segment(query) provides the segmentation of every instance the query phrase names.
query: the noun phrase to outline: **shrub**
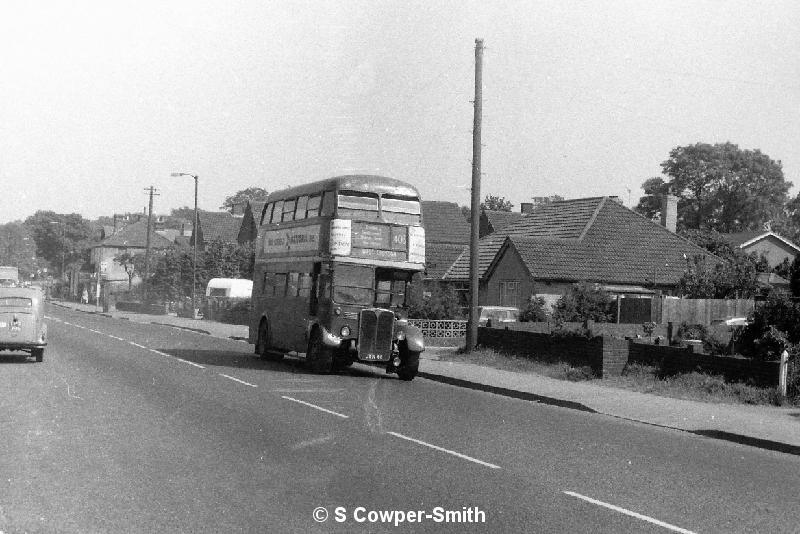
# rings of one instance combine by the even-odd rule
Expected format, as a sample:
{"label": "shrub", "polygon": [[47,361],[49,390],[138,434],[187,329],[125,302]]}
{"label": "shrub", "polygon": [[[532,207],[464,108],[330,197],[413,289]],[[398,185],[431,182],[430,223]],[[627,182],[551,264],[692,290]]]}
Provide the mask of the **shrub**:
{"label": "shrub", "polygon": [[412,284],[412,292],[410,296],[409,313],[410,318],[438,320],[443,319],[461,319],[462,315],[460,303],[458,296],[452,287],[436,285],[432,287],[430,292],[423,292],[421,283]]}
{"label": "shrub", "polygon": [[581,282],[570,288],[557,302],[553,310],[553,318],[558,322],[582,322],[588,320],[600,322],[609,322],[614,318],[613,309],[614,303],[608,293],[586,282]]}
{"label": "shrub", "polygon": [[526,307],[520,312],[520,322],[542,322],[548,320],[548,315],[545,309],[545,301],[543,297],[532,295]]}
{"label": "shrub", "polygon": [[792,345],[800,343],[800,305],[794,303],[784,294],[771,294],[767,300],[754,311],[749,325],[743,329],[737,340],[737,345],[742,353],[755,359],[770,360],[775,359],[780,356],[781,352]]}

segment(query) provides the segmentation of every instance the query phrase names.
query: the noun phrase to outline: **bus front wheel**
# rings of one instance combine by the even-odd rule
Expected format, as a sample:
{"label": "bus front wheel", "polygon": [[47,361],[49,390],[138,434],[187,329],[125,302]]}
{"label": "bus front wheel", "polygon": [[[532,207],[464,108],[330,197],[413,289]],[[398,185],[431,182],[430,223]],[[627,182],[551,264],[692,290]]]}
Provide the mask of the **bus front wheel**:
{"label": "bus front wheel", "polygon": [[259,326],[257,344],[257,351],[261,359],[267,361],[281,361],[284,356],[282,352],[274,351],[270,350],[268,327],[266,321],[262,321]]}
{"label": "bus front wheel", "polygon": [[306,355],[306,364],[311,371],[319,373],[329,373],[333,370],[334,356],[334,352],[323,344],[319,330],[315,330],[312,334],[309,340]]}
{"label": "bus front wheel", "polygon": [[403,347],[400,353],[401,363],[396,372],[401,381],[412,381],[417,374],[419,366],[419,352],[415,352],[409,351],[407,347]]}

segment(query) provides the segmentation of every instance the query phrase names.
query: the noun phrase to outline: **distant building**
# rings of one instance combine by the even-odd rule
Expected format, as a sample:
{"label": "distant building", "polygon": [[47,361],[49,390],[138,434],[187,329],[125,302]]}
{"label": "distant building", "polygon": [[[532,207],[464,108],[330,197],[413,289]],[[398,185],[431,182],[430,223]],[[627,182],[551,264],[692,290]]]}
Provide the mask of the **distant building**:
{"label": "distant building", "polygon": [[761,231],[745,232],[737,233],[723,234],[724,238],[733,245],[739,248],[747,254],[754,253],[759,256],[763,255],[772,269],[786,260],[791,263],[800,252],[800,248],[788,239],[768,230]]}
{"label": "distant building", "polygon": [[191,244],[197,237],[198,249],[206,249],[212,242],[216,241],[227,244],[237,244],[237,240],[242,222],[242,217],[235,217],[229,212],[208,212],[202,211],[198,213],[198,227],[191,237]]}
{"label": "distant building", "polygon": [[[110,285],[111,292],[128,289],[129,277],[124,267],[115,261],[116,257],[126,252],[132,255],[145,253],[147,245],[147,223],[146,219],[125,226],[109,237],[92,247],[90,255],[94,271],[100,273],[100,278]],[[150,236],[150,246],[152,251],[168,249],[174,246],[173,242],[156,232],[152,232]],[[133,280],[133,285],[138,285],[141,279],[136,275]]]}
{"label": "distant building", "polygon": [[470,226],[465,218],[460,206],[454,202],[438,201],[422,201],[423,224],[425,228],[426,250],[426,262],[425,279],[431,281],[441,281],[445,272],[470,242]]}

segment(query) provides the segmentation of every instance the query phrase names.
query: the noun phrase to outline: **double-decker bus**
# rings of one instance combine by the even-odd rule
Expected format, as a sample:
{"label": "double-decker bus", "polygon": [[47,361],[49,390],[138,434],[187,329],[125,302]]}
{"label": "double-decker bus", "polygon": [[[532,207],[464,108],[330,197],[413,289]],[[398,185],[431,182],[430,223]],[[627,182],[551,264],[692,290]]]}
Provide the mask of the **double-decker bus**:
{"label": "double-decker bus", "polygon": [[261,217],[255,253],[249,339],[263,360],[280,360],[287,351],[306,352],[306,363],[313,371],[327,373],[356,361],[381,365],[404,380],[412,380],[418,371],[419,355],[424,349],[421,331],[407,322],[407,300],[413,275],[424,270],[425,239],[419,194],[413,186],[392,178],[349,174],[275,192],[269,195]]}

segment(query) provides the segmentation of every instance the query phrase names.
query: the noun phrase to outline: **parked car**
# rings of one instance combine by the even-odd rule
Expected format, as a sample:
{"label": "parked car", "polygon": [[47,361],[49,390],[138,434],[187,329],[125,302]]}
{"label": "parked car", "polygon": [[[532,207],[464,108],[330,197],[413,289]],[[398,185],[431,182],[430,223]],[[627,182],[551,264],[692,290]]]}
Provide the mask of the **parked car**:
{"label": "parked car", "polygon": [[0,287],[0,350],[17,351],[27,352],[39,362],[43,361],[44,351],[47,344],[47,327],[44,321],[44,295],[39,289],[18,287]]}
{"label": "parked car", "polygon": [[712,325],[741,326],[746,326],[750,324],[747,317],[733,317],[735,318],[721,319],[716,319],[711,322]]}
{"label": "parked car", "polygon": [[479,326],[498,326],[504,323],[518,322],[519,318],[519,309],[514,307],[492,306],[481,306],[479,309]]}

